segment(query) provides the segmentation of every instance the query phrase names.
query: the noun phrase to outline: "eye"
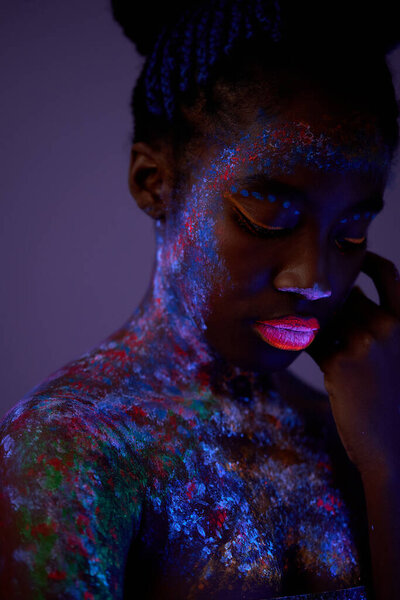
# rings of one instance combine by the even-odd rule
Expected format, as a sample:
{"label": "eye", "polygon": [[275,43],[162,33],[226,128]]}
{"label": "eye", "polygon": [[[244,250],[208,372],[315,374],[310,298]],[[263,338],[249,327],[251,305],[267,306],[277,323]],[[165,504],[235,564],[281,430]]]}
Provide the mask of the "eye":
{"label": "eye", "polygon": [[339,240],[335,240],[336,245],[338,246],[340,250],[345,251],[355,251],[367,248],[367,239],[365,236],[360,238],[346,238]]}
{"label": "eye", "polygon": [[[274,238],[283,237],[291,232],[294,228],[282,228],[284,227],[275,228],[263,227],[255,223],[249,219],[235,206],[232,206],[236,222],[244,229],[249,232],[260,237],[271,239]],[[353,252],[362,250],[367,248],[367,238],[365,236],[360,238],[350,238],[336,239],[335,243],[341,252]]]}
{"label": "eye", "polygon": [[238,209],[234,206],[232,206],[235,217],[236,222],[244,229],[249,232],[260,237],[267,238],[273,238],[282,237],[287,234],[292,230],[289,228],[275,228],[263,227],[258,225],[251,221]]}

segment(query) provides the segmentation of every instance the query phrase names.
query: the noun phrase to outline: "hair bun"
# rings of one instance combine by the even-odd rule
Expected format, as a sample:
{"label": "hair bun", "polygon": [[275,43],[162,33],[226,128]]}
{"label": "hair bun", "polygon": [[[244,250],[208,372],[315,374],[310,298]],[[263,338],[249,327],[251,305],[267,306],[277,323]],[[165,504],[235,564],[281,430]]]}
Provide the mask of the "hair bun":
{"label": "hair bun", "polygon": [[[296,39],[304,42],[304,38],[308,38],[310,44],[315,43],[318,53],[318,43],[323,43],[330,36],[339,47],[346,37],[351,44],[377,51],[386,54],[400,44],[400,29],[396,4],[393,0],[382,0],[370,4],[362,2],[343,0],[328,0],[324,3],[319,0],[304,0],[298,3],[291,0],[277,0],[280,10],[282,27],[286,32],[288,42],[294,44]],[[121,26],[125,34],[135,45],[138,52],[144,56],[150,54],[164,26],[173,25],[185,11],[192,10],[202,5],[212,4],[212,0],[177,0],[173,3],[166,1],[156,7],[148,0],[137,2],[133,0],[111,0],[113,17]]]}
{"label": "hair bun", "polygon": [[177,0],[174,2],[165,2],[155,5],[148,0],[143,0],[139,2],[134,2],[134,0],[111,0],[113,16],[116,21],[120,24],[125,34],[135,45],[137,50],[141,55],[146,56],[150,54],[163,27],[172,24],[177,21],[184,11],[197,7],[206,2],[199,0]]}
{"label": "hair bun", "polygon": [[279,0],[282,26],[289,44],[306,37],[305,43],[311,45],[315,43],[316,53],[320,43],[331,43],[339,49],[345,43],[350,47],[359,47],[361,51],[369,50],[384,54],[394,49],[400,42],[400,25],[397,4],[391,0],[384,0],[368,3],[345,0],[329,0],[325,2],[318,0],[306,0],[302,2],[293,2],[293,0]]}

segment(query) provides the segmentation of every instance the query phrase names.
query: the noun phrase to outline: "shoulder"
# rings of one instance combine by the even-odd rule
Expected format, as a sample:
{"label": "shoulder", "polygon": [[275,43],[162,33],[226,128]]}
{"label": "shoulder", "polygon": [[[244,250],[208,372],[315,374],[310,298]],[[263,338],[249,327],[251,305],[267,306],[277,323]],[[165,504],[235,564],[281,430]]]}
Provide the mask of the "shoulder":
{"label": "shoulder", "polygon": [[169,455],[173,455],[173,464],[179,468],[177,447],[190,443],[195,425],[194,411],[183,407],[182,397],[175,397],[149,385],[140,375],[140,359],[123,340],[119,343],[102,344],[66,365],[45,379],[8,412],[0,423],[0,447],[4,453],[0,458],[10,468],[13,461],[13,471],[19,468],[29,468],[24,457],[36,455],[38,462],[51,460],[55,469],[56,460],[49,456],[54,446],[65,456],[74,457],[75,463],[91,463],[93,468],[116,469],[134,476],[145,487]]}
{"label": "shoulder", "polygon": [[145,484],[144,471],[107,420],[99,421],[98,415],[87,401],[80,401],[78,396],[70,397],[53,381],[53,397],[46,386],[42,386],[41,392],[22,400],[7,413],[0,424],[0,506],[2,538],[7,540],[7,546],[3,548],[0,569],[0,588],[11,597],[29,596],[33,591],[40,597],[96,597],[118,597],[122,590],[123,569],[129,546],[139,527]]}
{"label": "shoulder", "polygon": [[40,394],[24,398],[9,411],[0,423],[0,476],[2,483],[6,482],[21,494],[29,493],[32,498],[36,496],[46,504],[46,494],[68,501],[73,497],[79,503],[84,502],[84,493],[99,497],[110,493],[117,497],[128,493],[126,482],[134,480],[138,493],[144,491],[146,481],[139,454],[135,452],[120,424],[88,402],[80,400],[78,395],[71,397],[60,387],[53,384],[51,391],[43,387]]}

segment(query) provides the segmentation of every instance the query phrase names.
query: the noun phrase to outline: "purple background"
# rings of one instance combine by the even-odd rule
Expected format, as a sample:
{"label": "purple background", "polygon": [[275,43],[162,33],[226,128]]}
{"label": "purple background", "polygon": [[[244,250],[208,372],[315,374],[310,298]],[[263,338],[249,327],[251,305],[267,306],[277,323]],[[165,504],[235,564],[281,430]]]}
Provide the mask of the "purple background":
{"label": "purple background", "polygon": [[[94,346],[116,329],[128,318],[143,296],[149,282],[154,253],[153,223],[136,206],[128,188],[128,167],[132,124],[129,109],[130,94],[143,62],[112,18],[109,0],[15,0],[3,4],[0,10],[1,130],[1,258],[2,262],[1,309],[1,395],[0,418],[25,394],[49,374]],[[400,265],[400,165],[394,164],[392,182],[386,191],[387,207],[371,226],[370,248]],[[323,375],[309,356],[303,353],[289,369],[323,390]],[[396,50],[390,57],[397,90],[400,86],[400,51]],[[373,300],[378,300],[375,288],[367,276],[362,274],[357,281]]]}

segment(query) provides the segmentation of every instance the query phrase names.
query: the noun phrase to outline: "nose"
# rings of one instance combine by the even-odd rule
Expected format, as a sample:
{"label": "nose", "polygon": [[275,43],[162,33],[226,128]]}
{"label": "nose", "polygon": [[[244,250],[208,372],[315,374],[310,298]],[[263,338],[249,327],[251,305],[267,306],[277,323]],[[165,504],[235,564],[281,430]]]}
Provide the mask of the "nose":
{"label": "nose", "polygon": [[332,294],[328,281],[325,254],[320,240],[321,232],[315,234],[308,230],[306,235],[296,243],[292,244],[291,252],[289,256],[284,253],[283,260],[283,264],[273,281],[274,287],[280,291],[290,291],[304,296],[309,300],[316,300],[322,298],[330,297]]}
{"label": "nose", "polygon": [[331,296],[332,292],[331,290],[326,290],[320,289],[319,285],[316,282],[312,288],[287,287],[282,288],[282,287],[276,288],[280,291],[289,291],[304,295],[307,299],[311,300],[315,300],[320,298],[329,297]]}

